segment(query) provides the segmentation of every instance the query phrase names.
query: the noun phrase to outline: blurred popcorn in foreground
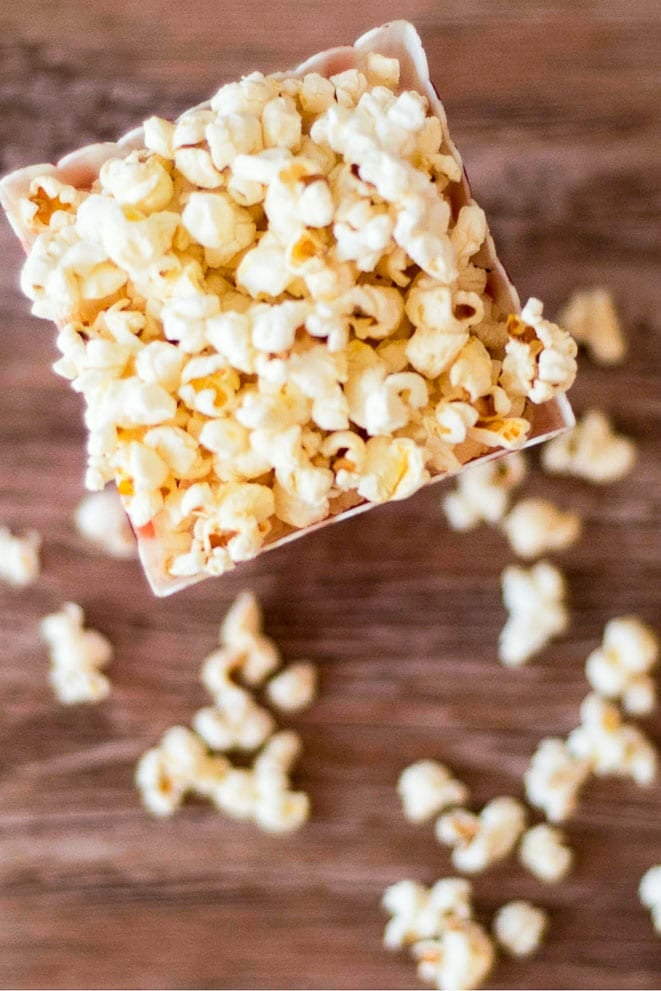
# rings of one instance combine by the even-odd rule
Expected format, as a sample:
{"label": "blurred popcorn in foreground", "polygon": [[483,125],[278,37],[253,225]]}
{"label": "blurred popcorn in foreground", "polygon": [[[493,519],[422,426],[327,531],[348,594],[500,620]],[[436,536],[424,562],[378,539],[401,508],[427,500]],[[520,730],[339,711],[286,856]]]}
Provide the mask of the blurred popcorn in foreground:
{"label": "blurred popcorn in foreground", "polygon": [[493,932],[499,944],[511,955],[517,957],[528,957],[535,953],[541,943],[548,921],[546,913],[541,909],[524,900],[517,900],[503,905],[495,915],[493,923]]}
{"label": "blurred popcorn in foreground", "polygon": [[611,294],[607,289],[600,287],[575,292],[563,308],[558,319],[562,326],[566,328],[579,344],[585,345],[594,360],[601,365],[613,365],[621,362],[626,355],[627,345]]}
{"label": "blurred popcorn in foreground", "polygon": [[135,781],[147,810],[157,817],[170,817],[182,804],[188,793],[210,799],[215,787],[229,771],[229,762],[222,756],[210,756],[206,748],[195,733],[183,726],[174,726],[165,733],[157,746],[147,751],[140,759],[136,768]]}
{"label": "blurred popcorn in foreground", "polygon": [[612,618],[605,627],[601,646],[591,653],[586,662],[586,676],[593,689],[605,698],[620,700],[625,711],[635,716],[648,715],[656,706],[656,685],[651,673],[657,664],[659,649],[658,639],[654,631],[634,615]]}
{"label": "blurred popcorn in foreground", "polygon": [[524,784],[527,798],[530,804],[542,810],[548,820],[552,822],[561,822],[570,817],[575,810],[580,789],[589,776],[590,764],[588,760],[574,755],[561,738],[545,738],[539,744],[524,775]]}
{"label": "blurred popcorn in foreground", "polygon": [[501,520],[506,513],[511,492],[523,482],[526,474],[526,465],[525,456],[518,451],[506,457],[470,467],[458,476],[455,490],[444,498],[442,505],[449,524],[452,529],[460,531],[470,530],[482,522],[493,524]]}
{"label": "blurred popcorn in foreground", "polygon": [[405,768],[400,775],[397,786],[405,817],[411,822],[422,823],[450,807],[464,804],[469,798],[468,788],[461,782],[454,778],[446,766],[434,760],[420,760]]}
{"label": "blurred popcorn in foreground", "polygon": [[639,895],[641,903],[651,910],[653,924],[657,933],[661,936],[661,863],[648,869],[641,879],[639,887]]}
{"label": "blurred popcorn in foreground", "polygon": [[519,860],[538,879],[548,883],[555,883],[563,879],[569,871],[573,862],[573,852],[566,844],[564,833],[560,829],[542,823],[527,830],[522,837],[519,849]]}
{"label": "blurred popcorn in foreground", "polygon": [[572,546],[578,539],[581,533],[581,521],[577,514],[570,512],[564,512],[548,500],[540,498],[524,498],[516,504],[502,522],[502,527],[513,550],[518,556],[530,559],[538,557],[548,552],[563,550]]}
{"label": "blurred popcorn in foreground", "polygon": [[458,870],[468,873],[476,873],[484,870],[494,863],[506,857],[513,850],[525,827],[526,819],[526,808],[514,798],[498,797],[486,804],[478,815],[463,809],[456,809],[441,816],[436,823],[435,833],[439,842],[452,848],[452,863]]}
{"label": "blurred popcorn in foreground", "polygon": [[111,690],[110,680],[100,671],[112,660],[113,650],[109,640],[99,632],[84,628],[84,613],[79,605],[68,601],[59,612],[48,615],[41,622],[40,629],[42,640],[48,645],[51,664],[49,679],[57,698],[65,704],[76,704],[86,702],[97,702],[107,697]]}
{"label": "blurred popcorn in foreground", "polygon": [[271,678],[266,687],[266,695],[270,704],[284,712],[297,712],[309,707],[315,698],[317,683],[317,675],[316,668],[310,661],[298,661],[290,664],[277,674]]}
{"label": "blurred popcorn in foreground", "polygon": [[437,940],[425,940],[415,944],[412,949],[412,954],[418,963],[417,972],[420,979],[432,984],[441,991],[468,991],[479,987],[491,970],[495,961],[495,953],[493,943],[485,929],[478,923],[472,920],[468,920],[449,927]]}
{"label": "blurred popcorn in foreground", "polygon": [[501,662],[507,667],[519,667],[544,648],[552,638],[564,632],[569,622],[568,612],[564,602],[566,591],[564,577],[556,567],[542,560],[529,569],[513,565],[505,568],[501,574],[501,582],[503,601],[510,615],[500,634],[498,653]]}
{"label": "blurred popcorn in foreground", "polygon": [[0,579],[15,587],[25,587],[35,582],[40,573],[40,551],[42,539],[39,533],[34,530],[28,530],[22,535],[14,535],[5,527],[0,527]]}
{"label": "blurred popcorn in foreground", "polygon": [[650,785],[655,779],[657,768],[657,749],[639,728],[623,721],[619,708],[614,704],[605,700],[595,693],[591,693],[583,701],[580,712],[581,724],[570,733],[567,739],[567,747],[576,758],[587,761],[592,772],[598,776],[616,776],[629,777],[642,786]]}
{"label": "blurred popcorn in foreground", "polygon": [[553,474],[564,474],[579,477],[596,484],[606,484],[620,480],[631,471],[636,459],[636,448],[631,440],[614,432],[606,414],[599,409],[590,409],[580,418],[573,429],[550,440],[543,447],[541,457],[544,470]]}
{"label": "blurred popcorn in foreground", "polygon": [[74,522],[77,530],[84,538],[111,556],[122,559],[128,559],[137,557],[136,540],[120,498],[114,486],[99,492],[94,492],[87,495],[80,501],[74,512]]}

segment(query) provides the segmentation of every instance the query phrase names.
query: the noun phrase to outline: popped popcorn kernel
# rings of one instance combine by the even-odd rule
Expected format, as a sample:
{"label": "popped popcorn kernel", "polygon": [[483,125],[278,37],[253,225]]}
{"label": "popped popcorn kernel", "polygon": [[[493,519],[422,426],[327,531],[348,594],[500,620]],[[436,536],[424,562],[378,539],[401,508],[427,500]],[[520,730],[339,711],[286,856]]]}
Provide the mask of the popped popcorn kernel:
{"label": "popped popcorn kernel", "polygon": [[641,879],[638,890],[641,903],[650,910],[654,927],[656,932],[661,936],[661,865],[657,865],[648,869]]}
{"label": "popped popcorn kernel", "polygon": [[563,879],[569,872],[573,863],[573,852],[566,842],[564,834],[560,829],[544,824],[539,824],[529,829],[524,833],[520,843],[519,852],[519,859],[523,866],[538,879],[547,883],[556,883]]}
{"label": "popped popcorn kernel", "polygon": [[311,662],[303,661],[297,661],[288,665],[282,671],[271,678],[266,687],[266,694],[269,702],[278,709],[287,712],[298,712],[308,707],[314,700],[316,692],[317,676],[316,668]]}
{"label": "popped popcorn kernel", "polygon": [[641,786],[648,786],[656,779],[658,760],[656,748],[641,730],[632,724],[625,722],[617,706],[594,693],[590,693],[583,701],[581,708],[581,723],[567,737],[567,748],[577,758],[587,762],[591,772],[599,776],[614,776],[628,777]]}
{"label": "popped popcorn kernel", "polygon": [[514,453],[506,458],[499,460],[494,460],[470,467],[458,477],[456,490],[443,499],[443,508],[448,522],[452,529],[460,531],[470,530],[481,522],[496,523],[504,518],[512,491],[522,483],[527,472],[527,468],[524,456],[519,453]]}
{"label": "popped popcorn kernel", "polygon": [[591,356],[599,365],[614,365],[620,363],[626,355],[627,344],[611,293],[604,287],[596,287],[575,292],[563,307],[558,319],[579,344],[585,345]]}
{"label": "popped popcorn kernel", "polygon": [[101,701],[110,694],[111,683],[101,670],[112,660],[113,649],[109,640],[96,630],[84,628],[84,613],[80,606],[72,602],[66,602],[60,611],[47,616],[41,621],[40,630],[41,638],[48,646],[51,665],[49,675],[49,681],[58,700],[67,705]]}
{"label": "popped popcorn kernel", "polygon": [[144,753],[136,766],[135,781],[145,807],[152,815],[161,818],[170,817],[182,804],[188,793],[208,798],[217,785],[229,771],[230,764],[222,757],[208,755],[206,748],[196,735],[184,726],[174,726],[164,734],[159,744]]}
{"label": "popped popcorn kernel", "polygon": [[556,325],[542,318],[543,305],[538,299],[530,299],[519,316],[513,315],[508,318],[508,341],[505,347],[505,356],[502,367],[501,382],[506,390],[514,395],[526,396],[534,403],[546,402],[559,392],[566,392],[572,386],[576,373],[576,359],[577,347],[571,336]]}
{"label": "popped popcorn kernel", "polygon": [[496,914],[493,921],[493,931],[497,941],[510,955],[518,958],[532,956],[540,946],[548,921],[546,913],[541,909],[524,900],[516,900],[503,905]]}
{"label": "popped popcorn kernel", "polygon": [[41,570],[40,551],[42,540],[41,536],[36,530],[30,530],[21,535],[14,535],[5,526],[0,526],[0,580],[18,588],[26,587],[35,582],[39,576]]}
{"label": "popped popcorn kernel", "polygon": [[545,738],[539,744],[524,775],[524,784],[527,798],[530,804],[542,810],[549,821],[554,823],[563,821],[570,817],[575,810],[580,789],[590,774],[590,762],[569,749],[566,742],[558,738]]}
{"label": "popped popcorn kernel", "polygon": [[386,889],[381,902],[384,911],[391,916],[386,926],[384,934],[384,946],[389,949],[397,949],[440,934],[458,921],[464,921],[472,918],[472,889],[469,880],[458,878],[446,878],[438,881],[430,888],[410,880],[399,881]]}
{"label": "popped popcorn kernel", "polygon": [[405,817],[410,821],[416,823],[424,822],[450,807],[464,804],[469,798],[468,789],[463,783],[455,779],[446,766],[434,760],[420,760],[407,767],[399,776],[397,788],[402,804]]}
{"label": "popped popcorn kernel", "polygon": [[462,808],[443,814],[436,823],[435,834],[439,842],[452,848],[451,860],[457,869],[467,873],[475,873],[485,870],[494,863],[508,856],[518,841],[525,827],[526,813],[522,804],[511,797],[498,797],[486,804],[478,816]]}
{"label": "popped popcorn kernel", "polygon": [[113,557],[121,559],[135,558],[137,553],[136,540],[117,492],[110,489],[100,492],[94,492],[84,497],[77,506],[74,513],[74,521],[77,531],[89,542]]}
{"label": "popped popcorn kernel", "polygon": [[471,920],[456,923],[444,932],[438,940],[423,940],[413,945],[412,952],[418,963],[417,971],[420,979],[432,984],[442,991],[467,991],[478,988],[491,971],[495,962],[495,952],[493,944],[485,929],[478,923]]}
{"label": "popped popcorn kernel", "polygon": [[548,500],[540,498],[526,498],[519,501],[502,521],[502,528],[513,550],[518,556],[529,559],[539,557],[549,552],[567,549],[579,539],[581,532],[581,519],[576,513],[564,512]]}
{"label": "popped popcorn kernel", "polygon": [[595,484],[608,484],[624,478],[633,468],[636,458],[636,448],[631,440],[615,433],[606,414],[597,409],[591,409],[584,414],[572,430],[549,441],[542,450],[542,463],[545,471],[554,474],[564,474],[586,479]]}
{"label": "popped popcorn kernel", "polygon": [[568,613],[565,603],[566,588],[563,574],[547,561],[540,561],[529,569],[516,566],[507,566],[501,574],[501,581],[503,601],[509,613],[509,617],[499,636],[498,657],[506,667],[519,667],[544,648],[552,639],[565,631],[569,621]]}
{"label": "popped popcorn kernel", "polygon": [[651,674],[657,664],[659,652],[659,641],[654,631],[634,615],[612,618],[605,627],[601,646],[590,653],[586,663],[586,677],[592,688],[605,698],[620,700],[625,711],[635,716],[648,715],[656,706],[656,686]]}

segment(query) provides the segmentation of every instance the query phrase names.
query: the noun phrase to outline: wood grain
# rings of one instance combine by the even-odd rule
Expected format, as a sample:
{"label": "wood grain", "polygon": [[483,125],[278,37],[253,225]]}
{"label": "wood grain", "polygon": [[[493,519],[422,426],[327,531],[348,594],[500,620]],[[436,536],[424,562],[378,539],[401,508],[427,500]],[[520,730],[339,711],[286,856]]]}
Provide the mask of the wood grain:
{"label": "wood grain", "polygon": [[[72,529],[71,512],[81,494],[83,439],[79,401],[49,369],[55,354],[51,326],[31,318],[17,287],[20,251],[6,224],[0,225],[0,391],[0,521],[13,527],[36,526],[45,533],[44,578],[26,592],[0,591],[0,982],[3,987],[92,988],[399,988],[417,986],[411,961],[382,950],[379,899],[385,885],[406,876],[429,882],[451,871],[429,828],[406,825],[393,786],[404,765],[422,755],[443,758],[469,783],[478,804],[498,793],[521,794],[521,773],[540,736],[569,730],[586,687],[581,666],[609,616],[633,611],[661,628],[661,335],[659,329],[659,17],[653,0],[587,2],[410,0],[405,12],[418,26],[478,199],[488,211],[502,254],[523,295],[535,293],[554,308],[577,286],[601,282],[613,288],[626,320],[632,353],[623,368],[601,371],[582,358],[574,405],[600,404],[639,442],[639,462],[630,480],[602,489],[533,474],[527,489],[576,507],[585,518],[585,539],[561,559],[572,593],[571,633],[522,672],[506,672],[496,663],[495,642],[504,617],[498,590],[498,570],[512,558],[500,533],[487,528],[463,537],[446,530],[436,489],[336,526],[163,602],[152,599],[136,564],[109,561],[86,548]],[[403,11],[394,2],[239,2],[131,0],[27,0],[4,11],[0,47],[0,170],[49,159],[87,141],[114,137],[152,112],[174,115],[244,70],[281,68]],[[298,782],[311,792],[315,814],[306,830],[276,841],[194,804],[163,825],[145,816],[131,782],[135,760],[169,725],[186,721],[205,696],[197,678],[198,664],[215,643],[219,618],[238,590],[252,586],[264,601],[268,629],[288,657],[310,656],[321,664],[322,688],[318,704],[294,721],[306,741]],[[475,879],[477,904],[486,919],[507,897],[529,897],[549,908],[552,924],[544,950],[528,963],[500,963],[491,988],[655,988],[661,983],[661,950],[635,891],[645,867],[661,859],[661,790],[604,781],[590,786],[569,830],[578,866],[566,883],[546,889],[509,863]],[[67,598],[82,602],[91,624],[109,635],[116,646],[112,699],[99,707],[64,710],[50,697],[37,620]],[[644,725],[661,742],[659,716]]]}

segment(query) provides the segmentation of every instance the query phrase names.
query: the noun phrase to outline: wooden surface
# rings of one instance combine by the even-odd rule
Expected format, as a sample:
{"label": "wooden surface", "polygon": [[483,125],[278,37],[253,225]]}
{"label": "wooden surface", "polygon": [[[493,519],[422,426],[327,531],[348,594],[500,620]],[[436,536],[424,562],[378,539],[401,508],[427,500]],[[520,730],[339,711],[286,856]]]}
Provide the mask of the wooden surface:
{"label": "wooden surface", "polygon": [[[0,45],[0,169],[46,160],[87,141],[114,137],[152,112],[174,115],[244,70],[282,68],[404,11],[418,26],[478,199],[487,209],[502,255],[523,295],[540,294],[553,310],[575,286],[603,281],[613,289],[626,317],[632,352],[624,368],[599,370],[582,357],[574,405],[601,404],[640,445],[639,463],[630,480],[604,489],[533,475],[528,492],[545,492],[585,516],[585,540],[560,559],[571,586],[572,632],[523,671],[507,672],[496,663],[495,642],[504,617],[498,590],[498,570],[512,558],[500,533],[485,528],[464,537],[446,530],[436,489],[342,524],[168,600],[153,600],[135,562],[115,563],[88,550],[72,530],[71,513],[82,492],[83,436],[79,399],[49,369],[55,355],[51,325],[32,319],[17,287],[21,254],[6,224],[0,224],[0,391],[0,521],[13,527],[36,526],[45,534],[43,579],[26,592],[0,591],[0,978],[3,987],[402,988],[418,986],[411,961],[381,949],[380,892],[403,876],[429,882],[452,871],[446,853],[434,843],[430,828],[405,825],[393,788],[399,771],[416,757],[444,758],[470,785],[478,804],[499,793],[521,794],[521,774],[539,737],[569,730],[586,689],[581,665],[609,616],[634,611],[661,628],[661,337],[659,329],[659,9],[652,0],[478,3],[474,0],[338,3],[87,0],[24,0],[4,9]],[[220,616],[239,589],[252,586],[264,601],[268,628],[288,658],[310,656],[321,664],[322,683],[319,703],[295,721],[306,743],[298,781],[313,796],[313,821],[292,839],[271,839],[195,804],[164,825],[146,817],[131,783],[135,761],[166,727],[187,720],[206,697],[196,677],[200,661],[214,645]],[[485,918],[508,897],[527,896],[550,909],[552,927],[545,947],[531,962],[499,964],[491,988],[658,988],[661,983],[661,946],[635,893],[646,867],[661,860],[661,791],[620,783],[591,784],[568,831],[579,861],[568,882],[545,889],[510,862],[476,878],[476,899]],[[82,602],[90,621],[116,644],[112,700],[97,707],[64,709],[51,698],[36,623],[67,598]],[[659,717],[644,724],[660,743]]]}

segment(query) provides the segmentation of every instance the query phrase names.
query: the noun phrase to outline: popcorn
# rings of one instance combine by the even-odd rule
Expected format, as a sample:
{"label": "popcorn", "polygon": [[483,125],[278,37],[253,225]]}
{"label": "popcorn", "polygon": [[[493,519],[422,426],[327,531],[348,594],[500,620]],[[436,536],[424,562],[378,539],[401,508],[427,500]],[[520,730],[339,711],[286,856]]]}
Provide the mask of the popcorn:
{"label": "popcorn", "polygon": [[248,692],[236,685],[231,685],[216,694],[213,707],[204,707],[195,713],[192,720],[192,726],[201,739],[214,751],[229,751],[234,749],[251,751],[262,745],[272,733],[275,727],[275,722],[269,713],[257,704]]}
{"label": "popcorn", "polygon": [[607,289],[600,287],[575,292],[562,309],[559,320],[579,343],[585,345],[596,362],[603,365],[613,365],[621,362],[626,355],[627,345],[611,294]]}
{"label": "popcorn", "polygon": [[477,988],[488,975],[495,963],[495,954],[493,944],[483,927],[476,922],[469,920],[464,922],[460,922],[447,929],[438,940],[423,940],[413,946],[412,953],[418,961],[418,976],[443,991],[460,991]]}
{"label": "popcorn", "polygon": [[451,772],[442,764],[433,760],[420,760],[407,767],[400,775],[397,787],[402,804],[405,817],[410,821],[416,823],[424,822],[448,808],[465,803],[469,797],[468,789],[463,783],[453,778]]}
{"label": "popcorn", "polygon": [[636,616],[625,616],[611,619],[606,625],[601,646],[591,653],[586,662],[586,676],[593,689],[605,698],[621,700],[624,710],[634,715],[645,715],[650,713],[656,705],[656,690],[654,681],[650,674],[657,664],[659,649],[658,639],[653,631]]}
{"label": "popcorn", "polygon": [[215,266],[227,265],[235,255],[252,245],[256,238],[256,227],[254,221],[247,210],[237,204],[229,195],[222,192],[211,193],[199,192],[190,193],[182,214],[182,224],[194,240],[208,249],[207,260]]}
{"label": "popcorn", "polygon": [[157,746],[145,752],[136,766],[135,782],[147,810],[156,817],[163,818],[171,816],[182,804],[188,793],[209,798],[217,784],[229,773],[229,763],[222,757],[208,755],[205,747],[191,731],[182,726],[174,726],[166,732]]}
{"label": "popcorn", "polygon": [[566,592],[565,581],[560,571],[548,562],[542,561],[528,569],[517,566],[507,566],[501,574],[501,581],[503,600],[509,612],[509,617],[499,636],[498,657],[506,667],[519,667],[540,651],[554,638],[566,630],[569,620],[564,600]]}
{"label": "popcorn", "polygon": [[656,932],[661,935],[661,865],[657,865],[648,869],[641,879],[638,890],[641,903],[646,907],[650,909],[654,926]]}
{"label": "popcorn", "polygon": [[527,798],[530,804],[542,810],[549,821],[554,822],[564,821],[572,815],[575,809],[579,792],[590,772],[590,762],[574,754],[563,740],[556,738],[544,738],[538,746],[524,775],[524,782]]}
{"label": "popcorn", "polygon": [[[473,466],[461,474],[457,480],[457,489],[443,499],[443,508],[451,528],[460,531],[472,529],[481,522],[495,523],[502,520],[507,510],[511,491],[521,484],[526,474],[526,463],[523,455],[514,453],[501,460],[494,460]],[[441,409],[441,415],[447,417],[446,413]]]}
{"label": "popcorn", "polygon": [[564,878],[568,874],[573,862],[573,852],[570,847],[566,845],[565,836],[560,829],[544,824],[539,824],[527,830],[523,835],[519,849],[519,858],[524,867],[540,880],[549,883],[556,883]]}
{"label": "popcorn", "polygon": [[0,579],[15,587],[26,587],[36,581],[39,576],[41,568],[40,559],[40,550],[42,542],[41,536],[36,530],[29,530],[21,536],[14,535],[5,527],[0,526]]}
{"label": "popcorn", "polygon": [[502,797],[491,800],[477,816],[461,808],[444,814],[438,820],[435,827],[436,838],[441,843],[452,847],[452,862],[457,869],[469,873],[481,872],[510,853],[518,841],[525,827],[526,812],[521,803],[510,797]]}
{"label": "popcorn", "polygon": [[382,906],[391,917],[384,931],[384,946],[389,949],[397,949],[420,940],[435,937],[457,922],[469,920],[472,915],[471,886],[468,880],[457,878],[447,878],[438,881],[429,889],[414,881],[404,880],[396,883],[387,888],[383,895]]}
{"label": "popcorn", "polygon": [[541,498],[527,498],[519,501],[502,522],[502,527],[512,548],[517,555],[524,558],[533,558],[538,557],[550,551],[562,550],[572,546],[579,538],[581,531],[581,520],[577,514],[562,511],[549,501]]}
{"label": "popcorn", "polygon": [[493,932],[498,942],[512,957],[527,957],[533,955],[539,947],[548,923],[547,915],[543,910],[526,901],[516,900],[502,906],[495,915],[493,923]]}
{"label": "popcorn", "polygon": [[543,305],[538,299],[530,299],[522,311],[520,317],[512,316],[508,319],[508,341],[505,347],[505,358],[502,365],[501,382],[506,391],[514,395],[526,396],[534,403],[546,402],[559,392],[565,392],[572,386],[576,373],[576,359],[577,347],[570,335],[554,324],[542,318]]}
{"label": "popcorn", "polygon": [[109,695],[111,686],[109,680],[101,671],[112,659],[113,649],[108,639],[97,631],[84,628],[84,613],[79,605],[69,602],[64,604],[60,611],[46,616],[40,623],[41,638],[48,645],[51,664],[49,680],[58,700],[66,705],[101,701]]}
{"label": "popcorn", "polygon": [[157,157],[143,158],[138,151],[133,151],[125,158],[108,160],[102,165],[99,176],[102,189],[125,207],[130,207],[145,214],[153,213],[166,208],[174,193],[174,187],[170,173]]}
{"label": "popcorn", "polygon": [[568,735],[567,748],[577,758],[587,762],[592,772],[600,777],[613,775],[629,777],[641,786],[648,786],[655,780],[657,769],[657,750],[643,732],[633,725],[624,722],[617,706],[603,699],[595,693],[591,693],[583,701],[581,708],[581,724]]}
{"label": "popcorn", "polygon": [[290,664],[278,674],[271,678],[266,687],[266,694],[270,703],[280,710],[287,712],[297,712],[306,708],[313,702],[316,692],[316,686],[317,676],[315,667],[311,662],[299,661]]}
{"label": "popcorn", "polygon": [[366,444],[364,467],[360,474],[358,492],[363,498],[376,503],[406,498],[428,481],[429,475],[424,466],[424,454],[413,441],[406,439],[390,439],[378,436],[369,438]]}
{"label": "popcorn", "polygon": [[636,457],[636,448],[631,440],[614,432],[607,416],[599,409],[590,409],[582,416],[574,429],[549,441],[542,450],[542,463],[545,470],[553,474],[567,474],[586,479],[595,484],[606,484],[620,480],[632,470]]}
{"label": "popcorn", "polygon": [[74,512],[74,523],[79,533],[92,544],[112,557],[123,559],[136,558],[136,541],[120,499],[116,491],[108,489],[104,491],[89,494],[80,501]]}

